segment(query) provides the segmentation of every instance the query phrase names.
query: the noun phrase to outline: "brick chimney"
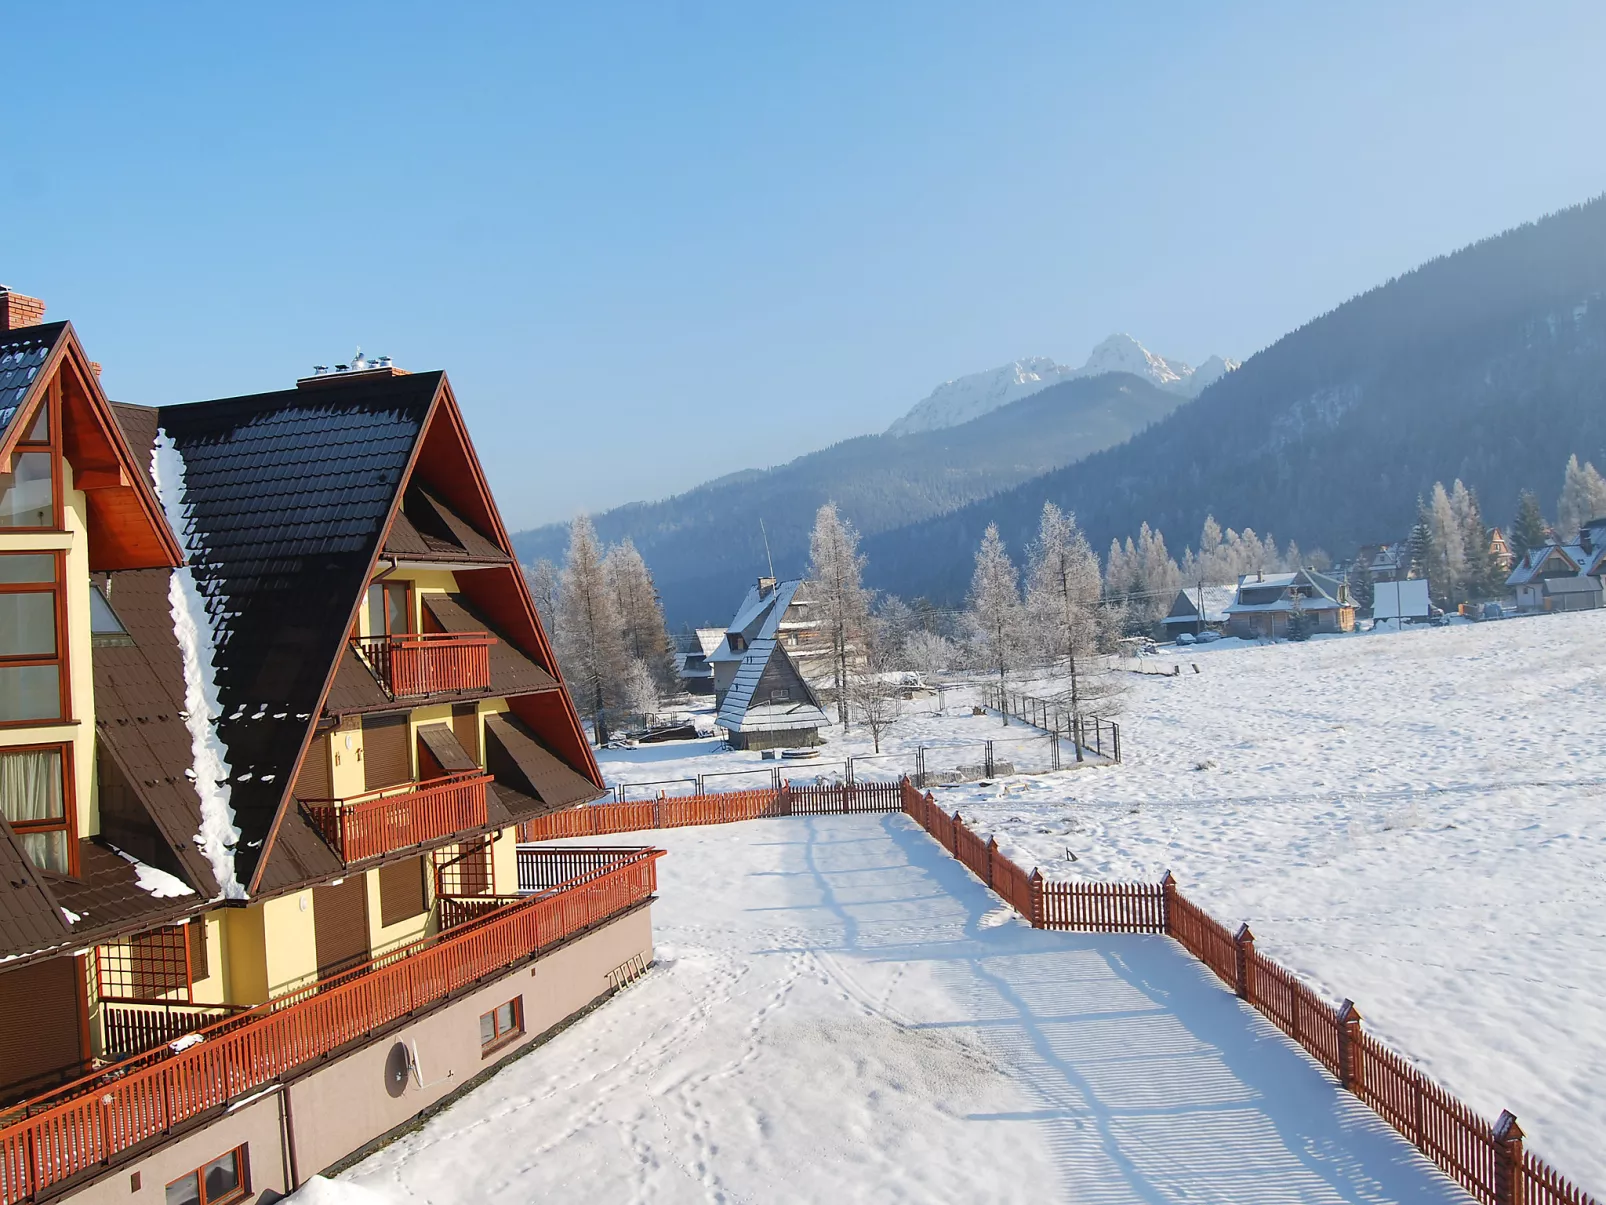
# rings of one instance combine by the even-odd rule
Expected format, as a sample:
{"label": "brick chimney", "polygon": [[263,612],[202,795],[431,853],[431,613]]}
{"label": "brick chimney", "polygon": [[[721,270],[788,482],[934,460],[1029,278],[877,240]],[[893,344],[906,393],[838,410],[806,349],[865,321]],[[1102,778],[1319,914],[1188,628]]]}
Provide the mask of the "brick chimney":
{"label": "brick chimney", "polygon": [[46,306],[42,300],[17,293],[0,284],[0,332],[38,325],[42,322]]}

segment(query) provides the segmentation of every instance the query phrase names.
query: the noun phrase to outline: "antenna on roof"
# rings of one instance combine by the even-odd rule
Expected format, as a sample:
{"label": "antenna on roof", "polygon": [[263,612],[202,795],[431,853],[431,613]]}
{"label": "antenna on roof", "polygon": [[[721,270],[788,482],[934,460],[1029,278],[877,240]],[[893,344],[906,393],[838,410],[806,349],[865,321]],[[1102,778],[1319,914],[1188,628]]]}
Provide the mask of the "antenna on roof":
{"label": "antenna on roof", "polygon": [[773,579],[775,575],[773,564],[773,559],[767,539],[767,535],[762,518],[760,518],[761,535],[763,537],[769,569],[769,576]]}

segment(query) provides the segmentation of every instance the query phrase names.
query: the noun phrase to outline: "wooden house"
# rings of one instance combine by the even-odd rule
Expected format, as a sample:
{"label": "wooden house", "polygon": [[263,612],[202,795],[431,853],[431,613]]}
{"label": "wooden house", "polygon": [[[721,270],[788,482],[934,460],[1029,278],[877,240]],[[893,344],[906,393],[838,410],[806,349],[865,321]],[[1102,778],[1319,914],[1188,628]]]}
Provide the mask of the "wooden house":
{"label": "wooden house", "polygon": [[809,746],[821,743],[819,729],[830,724],[818,697],[780,641],[768,637],[749,645],[721,702],[716,723],[726,730],[731,746],[738,749],[765,749]]}
{"label": "wooden house", "polygon": [[1226,608],[1229,634],[1237,637],[1276,639],[1287,635],[1289,621],[1297,613],[1306,617],[1316,632],[1348,632],[1354,630],[1355,612],[1346,583],[1311,569],[1302,569],[1292,573],[1270,574],[1248,574],[1240,576],[1233,602]]}
{"label": "wooden house", "polygon": [[41,1198],[219,1205],[285,1192],[391,1129],[610,991],[609,971],[651,953],[652,851],[611,853],[579,887],[537,850],[514,852],[520,822],[601,796],[603,785],[444,374],[373,370],[313,376],[284,391],[153,409],[109,404],[70,324],[41,324],[42,304],[0,291],[0,591],[18,622],[0,627],[0,1205]]}
{"label": "wooden house", "polygon": [[1197,635],[1206,630],[1222,630],[1228,622],[1227,608],[1235,598],[1237,588],[1230,586],[1196,586],[1180,590],[1161,626],[1168,636],[1173,638],[1182,633]]}
{"label": "wooden house", "polygon": [[1602,576],[1606,571],[1606,519],[1598,519],[1584,525],[1573,543],[1550,542],[1526,553],[1512,565],[1505,584],[1512,590],[1518,610],[1529,613],[1599,609],[1602,605]]}

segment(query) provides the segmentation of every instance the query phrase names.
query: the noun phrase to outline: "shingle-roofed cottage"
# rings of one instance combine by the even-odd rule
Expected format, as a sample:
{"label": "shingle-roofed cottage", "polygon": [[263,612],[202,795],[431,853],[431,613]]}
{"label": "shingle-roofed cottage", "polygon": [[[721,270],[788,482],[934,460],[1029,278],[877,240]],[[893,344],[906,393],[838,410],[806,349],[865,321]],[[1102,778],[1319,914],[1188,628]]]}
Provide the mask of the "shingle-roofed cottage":
{"label": "shingle-roofed cottage", "polygon": [[38,1198],[227,1205],[284,1192],[395,1126],[609,991],[609,971],[651,953],[652,851],[616,853],[583,880],[547,881],[538,852],[515,858],[520,823],[601,796],[602,783],[445,375],[374,367],[313,377],[273,393],[154,408],[110,404],[69,323],[41,324],[43,304],[0,291],[0,596],[18,621],[0,626],[0,1199],[0,1205]]}

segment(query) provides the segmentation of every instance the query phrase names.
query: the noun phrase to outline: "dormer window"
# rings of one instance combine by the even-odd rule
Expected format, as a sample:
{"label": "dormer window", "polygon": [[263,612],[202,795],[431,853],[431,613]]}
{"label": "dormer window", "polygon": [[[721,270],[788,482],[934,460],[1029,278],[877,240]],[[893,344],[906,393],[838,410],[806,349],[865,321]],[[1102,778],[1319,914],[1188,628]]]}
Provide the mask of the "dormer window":
{"label": "dormer window", "polygon": [[92,585],[90,591],[90,627],[92,644],[97,647],[134,644],[133,640],[111,606],[109,600],[99,587]]}
{"label": "dormer window", "polygon": [[731,651],[740,653],[746,650],[747,644],[746,638],[740,633],[733,632],[728,634],[727,638],[729,647]]}

